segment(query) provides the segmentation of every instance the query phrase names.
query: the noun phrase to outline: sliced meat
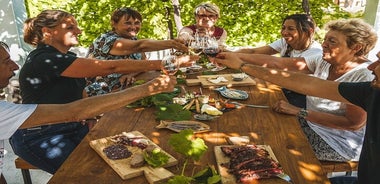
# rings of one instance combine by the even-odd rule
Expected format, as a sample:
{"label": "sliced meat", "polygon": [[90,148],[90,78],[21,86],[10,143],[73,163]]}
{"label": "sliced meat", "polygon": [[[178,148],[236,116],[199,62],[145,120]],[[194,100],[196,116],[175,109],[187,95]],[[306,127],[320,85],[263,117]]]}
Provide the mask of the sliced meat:
{"label": "sliced meat", "polygon": [[223,153],[230,158],[230,162],[222,164],[222,166],[228,168],[228,172],[232,174],[236,177],[237,181],[240,182],[246,183],[246,182],[258,179],[271,177],[282,172],[281,166],[275,160],[271,159],[267,150],[257,147],[253,145],[248,145],[246,146],[230,146],[220,147]]}
{"label": "sliced meat", "polygon": [[136,153],[132,155],[131,158],[130,164],[132,168],[142,167],[145,163],[145,160],[143,154],[139,153]]}

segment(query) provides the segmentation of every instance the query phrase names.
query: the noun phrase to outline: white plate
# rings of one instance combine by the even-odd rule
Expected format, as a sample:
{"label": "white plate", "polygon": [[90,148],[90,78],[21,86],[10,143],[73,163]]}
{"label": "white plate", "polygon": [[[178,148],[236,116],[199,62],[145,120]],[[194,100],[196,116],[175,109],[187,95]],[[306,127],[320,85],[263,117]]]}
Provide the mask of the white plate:
{"label": "white plate", "polygon": [[248,98],[248,93],[244,91],[240,90],[231,90],[228,89],[220,91],[221,95],[226,98],[241,100],[249,99]]}

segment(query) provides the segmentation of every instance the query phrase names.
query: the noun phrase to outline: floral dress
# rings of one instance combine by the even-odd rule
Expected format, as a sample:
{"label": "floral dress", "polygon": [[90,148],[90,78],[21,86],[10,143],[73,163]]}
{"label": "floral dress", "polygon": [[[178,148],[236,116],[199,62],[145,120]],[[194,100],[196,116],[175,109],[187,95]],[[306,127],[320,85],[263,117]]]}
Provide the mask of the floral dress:
{"label": "floral dress", "polygon": [[[142,59],[142,53],[135,53],[128,55],[113,55],[109,53],[115,41],[119,39],[126,39],[120,36],[112,31],[107,32],[101,35],[90,45],[87,57],[100,59],[105,60],[129,59],[140,60]],[[93,78],[87,78],[87,86],[84,88],[88,96],[94,96],[108,93],[114,90],[120,89],[121,90],[124,86],[119,82],[119,78],[123,75],[119,74],[113,73],[115,74],[110,74],[106,76],[100,76]],[[132,40],[138,40],[135,36]]]}

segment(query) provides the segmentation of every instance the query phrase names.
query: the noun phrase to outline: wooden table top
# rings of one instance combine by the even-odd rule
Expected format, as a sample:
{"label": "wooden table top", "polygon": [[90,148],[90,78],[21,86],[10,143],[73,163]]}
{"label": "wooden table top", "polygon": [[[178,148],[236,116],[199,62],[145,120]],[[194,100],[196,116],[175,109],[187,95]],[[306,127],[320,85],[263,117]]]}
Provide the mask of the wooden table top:
{"label": "wooden table top", "polygon": [[[193,171],[194,167],[196,172],[202,169],[209,164],[216,166],[216,162],[214,152],[214,146],[223,145],[227,145],[225,138],[229,136],[249,136],[251,143],[261,145],[270,145],[276,157],[286,173],[289,175],[295,184],[321,183],[323,184],[330,183],[301,128],[296,117],[277,113],[269,109],[247,108],[235,109],[229,112],[225,112],[222,116],[207,123],[211,127],[211,131],[205,133],[197,134],[197,136],[204,139],[208,149],[199,162],[189,164],[186,172],[189,177]],[[144,176],[134,178],[126,180],[122,180],[118,174],[89,146],[89,141],[118,134],[122,132],[139,131],[145,135],[162,148],[179,160],[179,166],[182,166],[183,160],[182,156],[173,151],[170,147],[167,142],[173,131],[165,129],[156,129],[155,126],[159,124],[155,119],[154,108],[135,109],[127,108],[123,108],[105,114],[101,119],[78,146],[51,179],[49,183],[89,183],[105,183],[109,184],[132,183],[148,183]],[[235,87],[237,89],[248,91],[249,97],[244,103],[263,105],[271,105],[281,99],[285,99],[280,87],[255,78],[257,85],[253,86],[249,86]],[[283,180],[275,178],[259,180],[254,183],[267,184],[288,183]],[[215,98],[222,98],[214,90],[203,89],[203,94],[208,94]],[[175,166],[166,168],[175,174],[179,174],[181,167]],[[199,86],[193,86],[185,88],[189,91],[199,91]]]}

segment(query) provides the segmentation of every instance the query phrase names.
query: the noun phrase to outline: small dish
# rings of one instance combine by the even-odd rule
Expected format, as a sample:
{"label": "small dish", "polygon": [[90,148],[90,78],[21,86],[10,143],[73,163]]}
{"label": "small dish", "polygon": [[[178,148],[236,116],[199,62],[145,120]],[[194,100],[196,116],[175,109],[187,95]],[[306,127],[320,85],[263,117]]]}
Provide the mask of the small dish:
{"label": "small dish", "polygon": [[217,78],[210,78],[207,80],[213,83],[216,84],[223,82],[228,82],[228,80],[222,76],[218,76]]}
{"label": "small dish", "polygon": [[248,95],[245,91],[237,90],[227,90],[225,91],[220,91],[221,95],[225,97],[226,98],[241,100],[245,100],[248,99]]}
{"label": "small dish", "polygon": [[203,121],[210,121],[220,116],[214,116],[206,114],[195,114],[194,117],[195,119]]}
{"label": "small dish", "polygon": [[248,99],[248,93],[244,91],[240,90],[230,89],[226,88],[226,86],[221,86],[223,87],[217,88],[214,90],[219,91],[222,96],[226,98],[240,100],[244,100]]}
{"label": "small dish", "polygon": [[247,74],[243,73],[236,73],[238,74],[233,74],[231,75],[233,80],[236,81],[242,81],[248,77]]}
{"label": "small dish", "polygon": [[222,67],[216,67],[210,70],[215,72],[217,71],[220,71],[226,69],[226,67],[224,66],[220,66]]}
{"label": "small dish", "polygon": [[182,73],[186,73],[188,69],[186,68],[188,67],[180,67],[179,69]]}
{"label": "small dish", "polygon": [[226,67],[224,66],[216,66],[216,65],[212,63],[208,63],[207,65],[206,63],[206,68],[209,69],[209,70],[214,72],[219,71],[226,69]]}
{"label": "small dish", "polygon": [[191,67],[187,68],[195,72],[198,71],[202,70],[204,68],[202,66],[196,65],[192,65],[194,66],[189,66]]}

